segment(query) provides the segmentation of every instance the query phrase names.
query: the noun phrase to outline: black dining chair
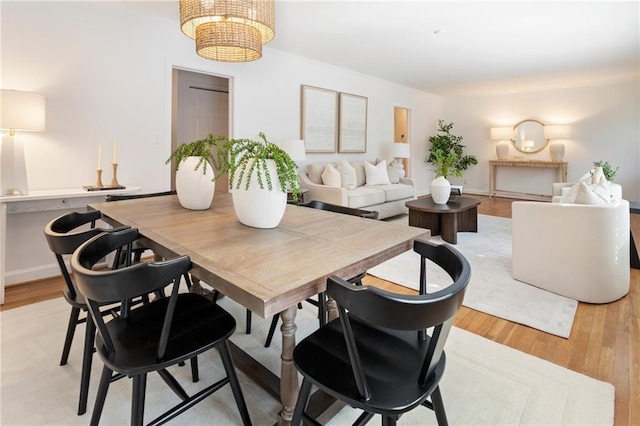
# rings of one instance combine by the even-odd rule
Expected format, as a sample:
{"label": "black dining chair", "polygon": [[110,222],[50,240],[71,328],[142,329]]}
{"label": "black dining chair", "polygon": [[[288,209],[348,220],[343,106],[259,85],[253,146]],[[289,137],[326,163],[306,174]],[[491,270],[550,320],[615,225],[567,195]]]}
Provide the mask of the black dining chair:
{"label": "black dining chair", "polygon": [[[112,232],[114,229],[96,227],[96,222],[101,216],[101,212],[95,210],[83,212],[69,212],[50,221],[44,228],[44,234],[50,250],[54,253],[65,283],[63,290],[64,299],[71,305],[71,311],[62,353],[60,365],[66,365],[68,360],[77,324],[86,323],[81,376],[81,381],[78,411],[78,415],[84,414],[86,410],[91,368],[95,329],[95,325],[88,315],[80,317],[81,312],[87,312],[88,308],[84,297],[79,293],[67,267],[63,256],[70,255],[83,243],[93,237],[103,232]],[[109,309],[102,314],[108,314],[112,311]]]}
{"label": "black dining chair", "polygon": [[[440,426],[448,424],[439,383],[444,374],[446,361],[444,347],[456,313],[462,303],[471,272],[469,262],[456,250],[447,244],[437,245],[423,241],[415,241],[414,250],[421,255],[421,289],[426,289],[426,258],[444,269],[453,280],[453,284],[435,293],[412,296],[392,293],[372,286],[356,286],[335,276],[330,277],[327,284],[327,295],[337,301],[339,317],[313,333],[298,344],[294,350],[293,358],[297,369],[304,378],[293,415],[292,425],[297,426],[304,421],[310,424],[318,424],[306,411],[312,386],[353,407],[364,411],[354,424],[363,425],[377,414],[382,415],[382,425],[395,425],[401,415],[421,405],[432,409]],[[430,337],[425,331],[433,326]]]}
{"label": "black dining chair", "polygon": [[[217,304],[200,295],[192,293],[179,293],[181,278],[189,282],[190,258],[185,256],[158,262],[133,263],[111,270],[94,269],[95,265],[104,257],[137,241],[139,237],[138,229],[127,229],[116,232],[100,234],[80,246],[72,256],[71,265],[80,292],[85,296],[90,314],[97,326],[96,349],[104,365],[90,424],[97,425],[101,417],[109,386],[114,376],[126,376],[133,379],[131,425],[143,425],[147,374],[156,371],[168,386],[182,401],[153,420],[151,424],[162,424],[174,418],[229,383],[243,423],[248,426],[251,422],[229,350],[228,339],[236,328],[235,319]],[[212,348],[217,348],[227,375],[190,397],[166,368],[193,359]],[[161,298],[132,310],[121,310],[120,315],[106,322],[100,313],[100,307],[115,301],[135,298],[165,289],[169,289],[170,297]]]}
{"label": "black dining chair", "polygon": [[[378,212],[352,208],[321,202],[316,200],[312,200],[299,206],[312,208],[361,217],[363,218],[378,219]],[[313,299],[306,299],[307,302],[319,308],[318,315],[320,326],[326,325],[326,302],[324,293],[320,293],[317,300]],[[269,347],[271,343],[277,327],[281,315],[277,312],[273,317],[264,347]],[[362,281],[366,275],[365,271],[353,277],[348,279],[349,282],[358,285],[362,285]],[[250,320],[250,311],[248,311],[248,317]],[[297,307],[302,308],[301,303]]]}

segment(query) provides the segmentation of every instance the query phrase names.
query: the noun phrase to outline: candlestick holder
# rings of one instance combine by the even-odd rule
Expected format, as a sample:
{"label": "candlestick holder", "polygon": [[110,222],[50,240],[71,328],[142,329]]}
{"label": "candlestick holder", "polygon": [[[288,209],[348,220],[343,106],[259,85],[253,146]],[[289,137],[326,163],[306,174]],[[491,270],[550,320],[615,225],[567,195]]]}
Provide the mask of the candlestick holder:
{"label": "candlestick holder", "polygon": [[102,181],[101,182],[102,171],[103,170],[99,169],[96,171],[97,177],[97,179],[95,184],[94,185],[95,188],[102,188],[104,187]]}
{"label": "candlestick holder", "polygon": [[117,163],[113,163],[112,166],[113,173],[112,174],[112,179],[110,185],[112,187],[118,187],[120,186],[117,179],[117,171],[118,165]]}

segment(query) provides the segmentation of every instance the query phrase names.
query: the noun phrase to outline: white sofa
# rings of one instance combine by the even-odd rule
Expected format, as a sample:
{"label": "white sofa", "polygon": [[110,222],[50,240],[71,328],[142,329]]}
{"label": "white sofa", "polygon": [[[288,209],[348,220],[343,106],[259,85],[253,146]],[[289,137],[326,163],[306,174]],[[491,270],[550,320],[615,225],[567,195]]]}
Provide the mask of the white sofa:
{"label": "white sofa", "polygon": [[591,303],[608,303],[619,299],[628,293],[630,280],[630,217],[628,201],[620,199],[605,205],[593,205],[538,202],[512,202],[512,241],[513,277],[518,280],[579,301]]}
{"label": "white sofa", "polygon": [[[304,196],[307,201],[315,200],[323,202],[357,209],[378,211],[378,220],[408,212],[405,202],[416,198],[416,186],[414,180],[409,178],[397,178],[398,183],[392,183],[384,185],[366,185],[366,177],[364,167],[364,162],[349,162],[356,169],[356,187],[350,190],[345,187],[323,185],[322,175],[328,163],[307,165],[307,173],[299,173],[301,184],[301,188],[308,191]],[[392,176],[391,181],[395,181]],[[329,163],[335,166],[337,164]]]}

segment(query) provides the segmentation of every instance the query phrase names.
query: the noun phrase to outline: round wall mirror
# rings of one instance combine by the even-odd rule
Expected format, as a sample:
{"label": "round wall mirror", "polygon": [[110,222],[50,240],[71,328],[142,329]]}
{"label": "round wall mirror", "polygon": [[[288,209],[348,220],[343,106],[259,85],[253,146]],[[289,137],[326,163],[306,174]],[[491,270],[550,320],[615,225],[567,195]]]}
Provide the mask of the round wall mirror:
{"label": "round wall mirror", "polygon": [[539,152],[547,146],[548,142],[544,135],[544,125],[542,122],[535,120],[523,120],[514,126],[514,133],[512,143],[516,150],[520,152],[529,154]]}

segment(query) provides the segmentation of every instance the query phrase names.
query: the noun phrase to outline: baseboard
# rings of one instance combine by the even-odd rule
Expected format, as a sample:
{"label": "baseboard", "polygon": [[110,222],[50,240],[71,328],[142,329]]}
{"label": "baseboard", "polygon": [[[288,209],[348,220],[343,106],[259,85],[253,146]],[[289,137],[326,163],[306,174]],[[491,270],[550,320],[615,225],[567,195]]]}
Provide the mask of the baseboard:
{"label": "baseboard", "polygon": [[22,269],[14,271],[6,271],[5,276],[5,286],[10,286],[49,278],[61,275],[57,263],[52,263],[54,264],[43,265],[35,267]]}

